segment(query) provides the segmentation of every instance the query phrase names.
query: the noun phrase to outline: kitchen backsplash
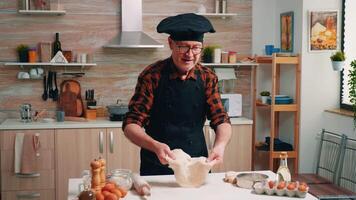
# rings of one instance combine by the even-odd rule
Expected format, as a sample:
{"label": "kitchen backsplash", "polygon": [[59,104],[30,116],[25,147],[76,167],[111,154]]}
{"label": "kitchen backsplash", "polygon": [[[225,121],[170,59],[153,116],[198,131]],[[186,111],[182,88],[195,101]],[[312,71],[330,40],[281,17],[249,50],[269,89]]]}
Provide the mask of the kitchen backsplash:
{"label": "kitchen backsplash", "polygon": [[[42,80],[17,80],[17,72],[22,71],[29,71],[31,67],[21,68],[17,66],[4,66],[5,62],[17,62],[16,46],[23,44],[34,46],[41,42],[53,42],[55,33],[59,32],[63,50],[70,50],[75,53],[91,53],[97,66],[83,68],[85,75],[79,78],[64,77],[58,76],[58,82],[68,79],[75,79],[80,82],[82,89],[82,98],[84,99],[85,89],[95,89],[95,98],[100,106],[116,103],[117,98],[127,103],[132,95],[137,79],[138,74],[149,64],[157,60],[167,58],[170,54],[166,34],[157,34],[156,25],[169,14],[175,14],[185,12],[195,12],[202,3],[206,8],[207,12],[214,12],[214,0],[199,0],[195,1],[185,0],[173,0],[169,1],[153,0],[143,0],[143,31],[166,46],[165,48],[152,50],[142,49],[105,49],[101,47],[106,44],[117,35],[121,25],[119,0],[103,1],[88,0],[84,2],[79,0],[64,0],[58,1],[66,12],[63,16],[22,15],[17,13],[18,1],[10,0],[2,0],[0,4],[0,116],[0,122],[7,118],[19,118],[19,106],[23,103],[31,103],[34,110],[48,109],[52,116],[57,104],[50,99],[43,101],[41,97],[43,90]],[[252,0],[228,0],[227,12],[237,13],[237,16],[225,18],[210,18],[217,32],[213,34],[206,34],[205,39],[206,45],[220,45],[223,49],[237,51],[241,57],[251,54],[252,20]],[[241,93],[243,97],[243,116],[251,118],[251,67],[241,67],[236,71],[237,77],[235,93]],[[44,67],[45,71],[52,69],[59,73],[64,72],[65,67]],[[79,67],[66,67],[67,71],[80,71]]]}

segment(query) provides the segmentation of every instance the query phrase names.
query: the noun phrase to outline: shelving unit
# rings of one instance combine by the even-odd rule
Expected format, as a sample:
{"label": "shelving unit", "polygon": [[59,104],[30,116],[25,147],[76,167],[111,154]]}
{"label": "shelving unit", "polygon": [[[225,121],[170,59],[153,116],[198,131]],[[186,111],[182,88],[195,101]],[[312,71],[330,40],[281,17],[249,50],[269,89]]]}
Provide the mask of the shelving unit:
{"label": "shelving unit", "polygon": [[[259,109],[268,109],[270,113],[270,140],[269,151],[264,151],[254,148],[254,161],[257,161],[256,157],[261,158],[268,157],[268,166],[270,170],[276,170],[276,164],[279,159],[280,151],[274,151],[274,139],[279,137],[279,130],[280,126],[279,115],[282,112],[291,112],[294,114],[293,131],[293,151],[287,151],[289,158],[293,159],[294,173],[298,172],[298,162],[299,158],[298,154],[299,150],[299,127],[300,105],[300,93],[301,73],[300,60],[299,56],[291,57],[278,57],[274,54],[269,58],[264,57],[260,63],[271,64],[272,72],[271,83],[272,81],[271,100],[271,104],[264,104],[259,100],[257,100],[257,67],[254,67],[253,72],[253,78],[254,84],[253,93],[253,119],[254,123],[253,134],[253,143],[256,144],[257,124],[258,123],[256,115]],[[293,104],[275,104],[275,97],[280,91],[281,67],[286,65],[291,65],[295,66],[295,95]]]}
{"label": "shelving unit", "polygon": [[66,11],[64,10],[19,10],[18,12],[19,14],[32,15],[65,15],[66,13]]}
{"label": "shelving unit", "polygon": [[241,62],[237,63],[201,63],[203,66],[214,67],[232,68],[233,68],[237,66],[257,66],[260,64],[251,62],[246,62],[242,63]]}

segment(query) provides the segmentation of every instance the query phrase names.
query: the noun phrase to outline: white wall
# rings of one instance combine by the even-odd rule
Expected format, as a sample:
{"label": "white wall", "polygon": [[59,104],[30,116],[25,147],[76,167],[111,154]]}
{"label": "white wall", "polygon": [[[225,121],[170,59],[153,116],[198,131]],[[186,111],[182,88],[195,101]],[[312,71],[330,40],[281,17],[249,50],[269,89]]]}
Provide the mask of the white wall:
{"label": "white wall", "polygon": [[260,55],[264,54],[264,44],[270,44],[277,45],[275,40],[275,36],[278,32],[274,27],[276,26],[275,15],[275,4],[276,0],[253,0],[252,5],[252,53]]}
{"label": "white wall", "polygon": [[[323,128],[336,132],[345,134],[352,138],[356,138],[356,133],[353,127],[352,118],[324,112],[327,109],[339,107],[340,83],[340,74],[331,69],[331,64],[329,58],[332,52],[314,53],[308,52],[308,11],[313,10],[339,10],[339,21],[341,14],[341,0],[313,0],[315,1],[303,0],[303,15],[302,50],[302,93],[301,116],[301,122],[300,167],[300,172],[311,172],[315,167],[315,155],[310,152],[315,152],[317,146],[316,140],[317,134]],[[341,26],[340,20],[338,25]]]}
{"label": "white wall", "polygon": [[[341,13],[341,0],[303,0],[276,0],[272,1],[258,0],[253,0],[253,53],[264,54],[261,50],[266,43],[272,42],[279,47],[279,22],[279,17],[280,13],[292,10],[294,11],[295,29],[294,49],[296,53],[301,53],[302,59],[301,107],[300,126],[300,152],[299,172],[313,172],[315,167],[315,160],[316,156],[318,135],[323,128],[336,132],[345,134],[352,138],[356,138],[356,132],[353,128],[353,121],[351,117],[347,117],[325,112],[326,109],[335,108],[339,108],[340,82],[340,76],[339,72],[334,72],[331,68],[331,64],[329,58],[332,52],[313,53],[308,51],[308,11],[313,10],[339,10]],[[264,26],[267,21],[272,26]],[[269,22],[273,18],[274,22]],[[261,27],[263,27],[263,32],[261,32]],[[265,86],[259,85],[260,88]],[[270,15],[274,12],[273,16]]]}

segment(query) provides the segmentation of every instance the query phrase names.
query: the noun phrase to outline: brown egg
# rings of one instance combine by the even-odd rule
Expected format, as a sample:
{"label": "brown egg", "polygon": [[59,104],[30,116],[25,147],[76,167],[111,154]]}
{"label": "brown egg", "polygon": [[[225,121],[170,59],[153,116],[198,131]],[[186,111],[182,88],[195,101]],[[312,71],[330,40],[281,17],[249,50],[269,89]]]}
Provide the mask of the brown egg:
{"label": "brown egg", "polygon": [[290,182],[287,187],[288,190],[295,190],[296,186],[296,183],[294,182]]}
{"label": "brown egg", "polygon": [[285,181],[282,181],[278,183],[277,188],[278,189],[283,189],[287,186],[286,185]]}
{"label": "brown egg", "polygon": [[125,189],[121,187],[117,187],[116,189],[118,189],[121,193],[123,198],[124,197],[127,195],[127,190],[125,190]]}
{"label": "brown egg", "polygon": [[269,181],[268,184],[270,189],[272,189],[274,186],[274,182],[273,181]]}
{"label": "brown egg", "polygon": [[104,200],[104,196],[101,192],[97,192],[95,193],[96,197],[96,200]]}
{"label": "brown egg", "polygon": [[102,191],[110,191],[116,188],[116,186],[114,184],[110,183],[106,183],[104,187],[103,186]]}
{"label": "brown egg", "polygon": [[307,185],[299,185],[298,190],[302,192],[306,192],[307,190]]}

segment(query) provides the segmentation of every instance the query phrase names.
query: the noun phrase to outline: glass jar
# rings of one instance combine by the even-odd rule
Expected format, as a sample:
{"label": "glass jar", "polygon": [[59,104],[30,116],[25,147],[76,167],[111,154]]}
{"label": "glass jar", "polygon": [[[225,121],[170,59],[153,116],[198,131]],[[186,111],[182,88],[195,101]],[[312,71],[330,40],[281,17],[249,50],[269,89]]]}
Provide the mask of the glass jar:
{"label": "glass jar", "polygon": [[127,191],[130,190],[133,184],[133,181],[131,175],[132,174],[131,170],[125,169],[115,169],[111,171],[111,174],[109,180],[114,182],[119,186],[127,190]]}
{"label": "glass jar", "polygon": [[237,53],[233,51],[229,51],[228,55],[229,63],[236,63],[237,61]]}
{"label": "glass jar", "polygon": [[29,62],[31,63],[35,63],[37,60],[37,49],[35,48],[30,48],[28,54]]}

